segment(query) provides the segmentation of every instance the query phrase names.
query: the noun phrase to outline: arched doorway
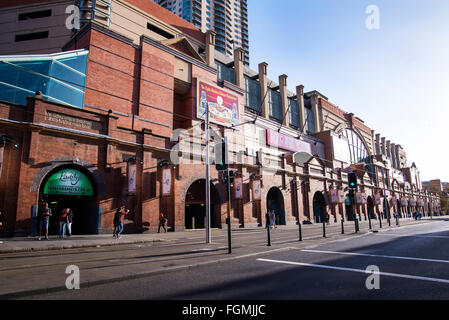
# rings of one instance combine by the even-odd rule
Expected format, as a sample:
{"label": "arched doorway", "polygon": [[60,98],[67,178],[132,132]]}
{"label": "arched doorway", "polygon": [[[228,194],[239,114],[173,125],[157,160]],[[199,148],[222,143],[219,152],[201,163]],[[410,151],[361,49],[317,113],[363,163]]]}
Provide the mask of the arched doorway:
{"label": "arched doorway", "polygon": [[[185,230],[200,229],[204,229],[206,226],[206,189],[206,179],[199,179],[192,183],[186,193],[185,208]],[[217,191],[214,185],[211,182],[210,187],[210,218],[211,222],[210,224],[211,228],[217,228],[220,220],[220,199]]]}
{"label": "arched doorway", "polygon": [[276,220],[276,225],[286,225],[285,210],[284,203],[284,199],[281,191],[276,187],[272,187],[269,191],[267,195],[267,209],[268,211],[273,210],[275,211]]}
{"label": "arched doorway", "polygon": [[72,234],[94,234],[98,233],[100,221],[97,207],[96,198],[97,190],[96,185],[91,178],[91,174],[81,166],[71,165],[57,167],[48,173],[43,180],[40,187],[39,198],[39,202],[42,206],[43,202],[47,202],[52,210],[52,217],[50,217],[49,234],[58,234],[59,228],[59,216],[63,208],[69,207],[73,213]]}
{"label": "arched doorway", "polygon": [[367,200],[367,204],[368,214],[370,219],[376,219],[376,217],[374,207],[374,202],[371,196],[368,196]]}
{"label": "arched doorway", "polygon": [[325,199],[322,193],[318,191],[314,194],[313,201],[313,207],[314,219],[316,223],[321,223],[325,218],[326,220],[326,206]]}

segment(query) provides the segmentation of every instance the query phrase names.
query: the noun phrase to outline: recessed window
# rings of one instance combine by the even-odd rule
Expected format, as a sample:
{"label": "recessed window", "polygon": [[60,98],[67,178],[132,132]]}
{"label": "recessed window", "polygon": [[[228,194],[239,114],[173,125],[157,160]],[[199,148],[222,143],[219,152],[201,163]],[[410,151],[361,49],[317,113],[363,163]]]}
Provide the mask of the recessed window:
{"label": "recessed window", "polygon": [[149,23],[147,23],[147,29],[148,29],[168,39],[171,39],[175,37],[171,34]]}
{"label": "recessed window", "polygon": [[51,16],[51,9],[47,9],[49,10],[33,11],[35,12],[21,13],[19,14],[18,19],[20,21],[35,19],[40,18],[47,17]]}
{"label": "recessed window", "polygon": [[34,40],[39,39],[48,38],[49,33],[48,31],[44,31],[42,32],[29,33],[25,34],[17,35],[15,37],[15,42],[19,42],[23,41]]}

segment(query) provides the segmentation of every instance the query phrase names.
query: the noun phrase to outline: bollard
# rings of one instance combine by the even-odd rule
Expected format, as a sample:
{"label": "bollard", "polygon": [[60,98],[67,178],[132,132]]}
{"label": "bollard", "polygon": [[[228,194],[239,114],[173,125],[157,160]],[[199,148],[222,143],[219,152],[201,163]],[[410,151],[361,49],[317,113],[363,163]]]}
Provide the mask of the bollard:
{"label": "bollard", "polygon": [[399,228],[400,224],[399,222],[399,218],[397,215],[396,218],[396,224]]}
{"label": "bollard", "polygon": [[359,232],[358,231],[358,219],[356,218],[354,219],[355,225],[355,233]]}
{"label": "bollard", "polygon": [[299,241],[302,241],[302,230],[301,223],[298,219],[299,231]]}
{"label": "bollard", "polygon": [[372,227],[370,215],[368,214],[369,228],[369,230],[372,230]]}
{"label": "bollard", "polygon": [[378,216],[379,218],[380,228],[382,228],[382,218],[380,214]]}
{"label": "bollard", "polygon": [[325,225],[325,221],[323,218],[323,237],[326,238],[326,230]]}
{"label": "bollard", "polygon": [[344,234],[344,218],[341,219],[341,224],[342,234]]}
{"label": "bollard", "polygon": [[269,221],[269,216],[267,212],[266,217],[266,221],[267,235],[267,239],[268,241],[267,246],[271,246],[270,229],[271,227]]}
{"label": "bollard", "polygon": [[389,214],[387,218],[388,222],[388,224],[391,228],[391,220]]}

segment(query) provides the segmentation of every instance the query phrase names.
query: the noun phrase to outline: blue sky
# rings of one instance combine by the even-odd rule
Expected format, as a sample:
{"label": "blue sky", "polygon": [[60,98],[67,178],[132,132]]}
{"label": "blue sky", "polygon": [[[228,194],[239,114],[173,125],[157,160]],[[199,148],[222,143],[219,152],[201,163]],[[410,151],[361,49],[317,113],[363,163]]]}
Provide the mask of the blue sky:
{"label": "blue sky", "polygon": [[[248,0],[249,19],[250,67],[255,71],[259,62],[268,62],[268,77],[276,82],[280,74],[288,74],[288,88],[294,92],[296,85],[303,84],[306,91],[318,90],[345,111],[352,112],[378,133],[405,149],[409,162],[415,162],[420,172],[422,181],[439,178],[449,182],[449,145],[447,141],[449,132],[449,0],[280,0]],[[364,24],[369,15],[365,12],[368,5],[377,5],[380,13],[380,30],[368,30]]]}

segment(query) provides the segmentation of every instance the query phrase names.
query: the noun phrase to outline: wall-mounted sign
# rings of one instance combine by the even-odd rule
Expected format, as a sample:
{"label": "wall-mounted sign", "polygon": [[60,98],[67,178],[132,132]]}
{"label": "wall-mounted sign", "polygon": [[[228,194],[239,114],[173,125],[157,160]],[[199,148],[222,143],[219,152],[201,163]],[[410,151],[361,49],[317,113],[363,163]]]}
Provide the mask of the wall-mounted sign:
{"label": "wall-mounted sign", "polygon": [[171,169],[164,169],[162,172],[162,195],[165,196],[170,196],[171,194],[171,184],[172,180],[171,173]]}
{"label": "wall-mounted sign", "polygon": [[243,197],[243,185],[242,181],[243,181],[241,177],[237,177],[239,178],[234,178],[234,183],[235,195],[235,199],[242,199]]}
{"label": "wall-mounted sign", "polygon": [[92,185],[89,179],[86,175],[79,171],[72,169],[63,169],[53,174],[47,181],[45,185],[43,193],[51,195],[64,195],[87,196],[93,196],[94,194]]}
{"label": "wall-mounted sign", "polygon": [[261,181],[259,180],[253,180],[252,187],[253,185],[253,200],[261,200]]}
{"label": "wall-mounted sign", "polygon": [[136,191],[136,170],[137,168],[135,163],[132,163],[128,162],[128,193],[135,193]]}
{"label": "wall-mounted sign", "polygon": [[273,147],[295,152],[307,152],[308,154],[312,154],[312,149],[310,143],[291,137],[270,129],[266,130],[267,145]]}
{"label": "wall-mounted sign", "polygon": [[229,93],[211,84],[197,78],[197,118],[204,120],[206,120],[206,109],[209,105],[209,121],[224,126],[229,127],[239,124],[239,115],[238,111],[239,101],[238,96]]}

